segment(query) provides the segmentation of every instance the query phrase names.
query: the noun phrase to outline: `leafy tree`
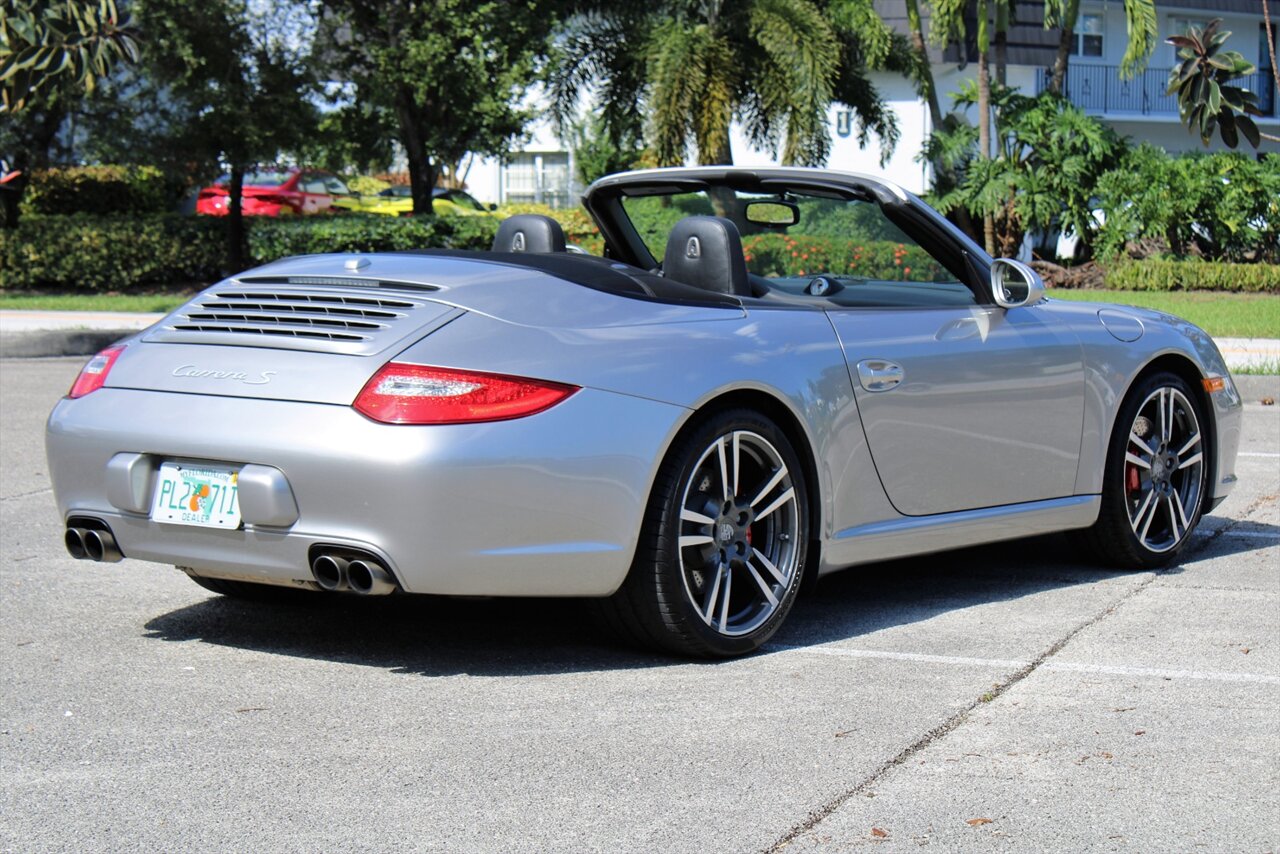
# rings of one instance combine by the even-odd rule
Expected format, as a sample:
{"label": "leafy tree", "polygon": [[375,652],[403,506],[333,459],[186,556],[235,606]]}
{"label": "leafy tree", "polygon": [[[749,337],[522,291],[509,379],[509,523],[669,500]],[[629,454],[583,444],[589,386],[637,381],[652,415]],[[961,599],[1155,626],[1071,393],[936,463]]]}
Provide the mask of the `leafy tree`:
{"label": "leafy tree", "polygon": [[22,109],[30,98],[56,83],[61,78],[69,78],[82,90],[92,92],[97,81],[107,76],[115,63],[138,61],[138,34],[131,21],[121,16],[114,0],[6,0],[6,8],[0,18],[0,112],[16,112]]}
{"label": "leafy tree", "polygon": [[145,59],[150,74],[165,87],[178,121],[167,128],[168,143],[184,153],[198,170],[208,175],[224,163],[229,167],[228,264],[237,271],[244,263],[244,234],[241,204],[244,175],[257,164],[275,161],[282,152],[296,151],[314,130],[317,110],[309,97],[315,87],[296,39],[278,29],[278,22],[252,14],[246,0],[204,0],[199,5],[180,0],[137,0],[137,14],[151,44]]}
{"label": "leafy tree", "polygon": [[[1031,98],[1017,94],[1016,90],[996,85],[991,92],[997,115],[995,156],[985,160],[974,155],[977,130],[967,124],[933,134],[925,154],[943,159],[961,177],[957,186],[934,201],[943,212],[962,207],[974,214],[992,218],[997,253],[1006,256],[1016,255],[1028,230],[1049,228],[1053,225],[1073,230],[1087,240],[1096,228],[1091,212],[1093,190],[1102,174],[1117,164],[1125,145],[1114,131],[1058,97],[1047,93]],[[977,101],[977,84],[969,82],[956,97],[957,106],[968,107]]]}
{"label": "leafy tree", "polygon": [[355,86],[354,108],[378,111],[384,126],[393,127],[407,155],[415,214],[432,212],[431,190],[445,166],[460,162],[468,152],[502,156],[521,135],[532,114],[521,103],[559,6],[551,0],[438,0],[428,3],[409,0],[323,0],[322,51],[331,74]]}
{"label": "leafy tree", "polygon": [[641,161],[645,154],[641,140],[633,134],[625,132],[618,143],[611,138],[600,115],[594,115],[575,124],[572,129],[575,170],[577,178],[584,186],[603,176],[636,167]]}
{"label": "leafy tree", "polygon": [[20,201],[32,168],[48,167],[56,138],[70,110],[117,66],[138,60],[138,32],[129,19],[121,17],[113,0],[6,0],[0,19],[0,114],[6,114],[0,125],[0,152],[8,168],[18,174],[0,186],[4,227],[17,227]]}
{"label": "leafy tree", "polygon": [[692,144],[698,163],[732,163],[729,127],[738,118],[754,145],[772,148],[788,164],[821,164],[830,150],[826,111],[832,102],[842,102],[858,112],[864,141],[869,129],[891,144],[897,139],[896,125],[866,77],[866,67],[887,62],[895,46],[892,34],[872,9],[870,0],[838,0],[821,5],[810,0],[748,0],[733,3],[668,0],[647,3],[622,1],[595,6],[570,18],[560,32],[548,79],[554,118],[561,129],[569,125],[584,90],[594,89],[604,124],[615,143],[625,133],[645,133],[660,165],[682,164]]}
{"label": "leafy tree", "polygon": [[1241,87],[1229,85],[1229,81],[1252,73],[1257,69],[1237,51],[1222,50],[1232,32],[1218,30],[1223,19],[1218,18],[1209,22],[1203,30],[1194,26],[1184,35],[1169,37],[1166,42],[1178,48],[1179,64],[1170,70],[1167,94],[1177,94],[1180,117],[1192,133],[1198,133],[1204,145],[1208,146],[1216,131],[1227,146],[1235,149],[1242,135],[1256,150],[1262,137],[1280,141],[1280,137],[1262,134],[1250,116],[1261,115],[1257,95]]}

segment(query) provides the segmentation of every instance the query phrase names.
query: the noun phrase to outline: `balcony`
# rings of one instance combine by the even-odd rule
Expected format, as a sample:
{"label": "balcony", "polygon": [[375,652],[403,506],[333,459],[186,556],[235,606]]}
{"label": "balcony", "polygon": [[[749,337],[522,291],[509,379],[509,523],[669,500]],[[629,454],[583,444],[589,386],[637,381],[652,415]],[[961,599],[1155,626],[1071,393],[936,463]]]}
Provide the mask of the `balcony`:
{"label": "balcony", "polygon": [[[1130,79],[1121,79],[1119,66],[1074,64],[1068,67],[1065,94],[1070,102],[1089,113],[1110,116],[1134,115],[1176,118],[1178,114],[1177,97],[1165,94],[1170,69],[1149,68]],[[1268,69],[1240,78],[1232,83],[1257,94],[1263,118],[1277,118],[1277,101],[1274,82]],[[1051,69],[1037,69],[1037,93],[1045,91],[1052,76]]]}

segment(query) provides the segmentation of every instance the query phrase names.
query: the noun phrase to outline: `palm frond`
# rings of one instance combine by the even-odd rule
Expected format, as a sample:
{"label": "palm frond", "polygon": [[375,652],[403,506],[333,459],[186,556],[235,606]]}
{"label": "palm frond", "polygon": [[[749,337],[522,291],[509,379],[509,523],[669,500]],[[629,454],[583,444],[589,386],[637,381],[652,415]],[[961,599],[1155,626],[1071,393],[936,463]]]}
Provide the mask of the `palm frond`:
{"label": "palm frond", "polygon": [[785,127],[781,158],[784,164],[816,165],[824,162],[831,145],[825,113],[833,98],[834,85],[840,62],[840,46],[835,34],[819,9],[807,0],[755,0],[747,10],[750,39],[759,47],[757,65],[745,80],[750,108],[744,117],[753,140],[776,140],[778,128]]}
{"label": "palm frond", "polygon": [[1125,52],[1121,61],[1121,77],[1131,77],[1144,69],[1159,37],[1157,14],[1154,0],[1124,0],[1124,6],[1128,36]]}

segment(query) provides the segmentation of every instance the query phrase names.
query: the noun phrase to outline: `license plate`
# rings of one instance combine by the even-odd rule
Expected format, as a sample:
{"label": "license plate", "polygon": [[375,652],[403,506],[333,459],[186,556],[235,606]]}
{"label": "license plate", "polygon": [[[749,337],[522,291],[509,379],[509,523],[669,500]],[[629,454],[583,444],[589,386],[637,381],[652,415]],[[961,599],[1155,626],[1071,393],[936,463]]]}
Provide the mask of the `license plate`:
{"label": "license plate", "polygon": [[161,464],[151,514],[151,520],[162,523],[229,529],[238,529],[241,519],[238,497],[238,468],[165,462]]}

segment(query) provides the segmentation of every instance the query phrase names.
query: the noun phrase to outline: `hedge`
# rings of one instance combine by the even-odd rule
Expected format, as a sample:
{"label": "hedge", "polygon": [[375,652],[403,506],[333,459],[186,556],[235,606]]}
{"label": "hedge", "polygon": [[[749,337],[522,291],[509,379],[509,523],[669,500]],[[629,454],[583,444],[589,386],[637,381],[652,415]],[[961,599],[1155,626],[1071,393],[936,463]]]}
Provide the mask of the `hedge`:
{"label": "hedge", "polygon": [[[118,291],[153,286],[215,281],[225,275],[226,219],[169,214],[145,216],[26,217],[14,231],[0,231],[0,289],[38,289],[56,291]],[[483,216],[395,217],[353,215],[298,218],[246,218],[247,257],[254,266],[287,256],[331,252],[365,252],[428,248],[488,249],[497,230],[497,219]]]}
{"label": "hedge", "polygon": [[954,279],[948,272],[920,247],[891,241],[842,240],[816,237],[795,238],[785,235],[752,235],[743,240],[743,250],[750,270],[766,276],[809,276],[823,273],[879,280],[935,281]]}
{"label": "hedge", "polygon": [[1235,292],[1280,292],[1280,265],[1213,262],[1198,260],[1170,260],[1150,258],[1142,260],[1117,263],[1104,271],[1106,289],[1119,290],[1169,291],[1184,290]]}
{"label": "hedge", "polygon": [[[16,230],[0,230],[0,290],[111,291],[215,281],[225,273],[226,219],[167,214],[143,216],[57,216],[24,218]],[[365,252],[428,248],[487,249],[491,244],[500,218],[483,216],[394,217],[353,215],[349,216],[247,219],[247,256],[252,266],[289,256],[333,252]],[[816,237],[793,238],[785,235],[752,235],[742,241],[752,269],[766,275],[799,276],[828,273],[878,279],[931,280],[948,275],[919,247],[881,240],[854,241]],[[1128,290],[1198,290],[1280,293],[1280,265],[1150,259],[1118,263],[1104,270],[1106,288]],[[598,234],[582,212],[556,211],[570,240],[597,254],[603,248]]]}
{"label": "hedge", "polygon": [[23,217],[16,230],[0,230],[0,289],[41,289],[63,291],[121,290],[156,285],[214,281],[224,263],[226,243],[225,220],[171,214],[144,216],[77,216]]}
{"label": "hedge", "polygon": [[163,213],[171,211],[186,188],[157,168],[149,166],[104,165],[54,168],[33,171],[21,202],[24,215],[129,214]]}

